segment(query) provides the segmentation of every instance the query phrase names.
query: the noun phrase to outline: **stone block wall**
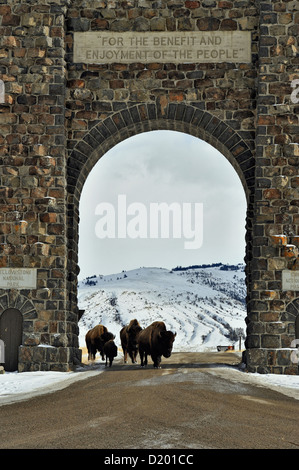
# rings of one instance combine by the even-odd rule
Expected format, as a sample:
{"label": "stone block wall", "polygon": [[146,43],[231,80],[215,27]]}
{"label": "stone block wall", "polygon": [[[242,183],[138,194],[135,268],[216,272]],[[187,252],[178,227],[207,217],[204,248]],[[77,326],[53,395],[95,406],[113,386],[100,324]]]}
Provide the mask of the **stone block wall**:
{"label": "stone block wall", "polygon": [[[1,179],[0,190],[0,267],[37,268],[37,288],[33,290],[21,290],[20,294],[33,304],[34,308],[30,313],[23,312],[24,322],[23,343],[20,353],[20,370],[33,370],[42,368],[64,370],[73,362],[73,350],[69,350],[68,299],[66,288],[67,277],[65,152],[66,144],[64,120],[65,112],[66,78],[65,55],[65,21],[66,7],[63,2],[20,2],[12,0],[0,3],[0,76],[5,84],[5,103],[0,106],[0,124],[1,128],[0,143]],[[40,345],[51,345],[51,358],[47,358],[50,349],[43,350]],[[6,299],[7,292],[2,290],[0,296]],[[19,293],[12,290],[9,294],[16,297]],[[68,354],[60,354],[65,347]]]}
{"label": "stone block wall", "polygon": [[[299,291],[282,291],[282,270],[298,268],[298,190],[298,106],[290,101],[291,81],[298,78],[298,41],[299,9],[297,1],[290,1],[142,0],[45,0],[41,2],[0,0],[0,78],[5,84],[5,103],[0,105],[0,163],[0,267],[37,267],[37,289],[0,291],[0,306],[20,304],[24,320],[23,344],[20,349],[20,370],[58,369],[67,370],[79,361],[77,288],[79,203],[81,191],[87,176],[98,159],[115,144],[134,134],[154,129],[170,129],[189,133],[210,142],[231,162],[241,179],[248,203],[246,244],[247,306],[247,370],[262,372],[294,373],[298,370],[290,361],[290,345],[295,333],[294,307]],[[149,63],[89,65],[73,62],[74,33],[86,31],[137,32],[206,31],[251,31],[252,62],[248,64],[222,63]]]}
{"label": "stone block wall", "polygon": [[282,291],[282,270],[298,270],[298,217],[299,195],[298,189],[299,157],[299,127],[298,123],[299,107],[291,101],[292,81],[299,77],[299,49],[298,45],[299,21],[299,3],[294,1],[285,2],[260,2],[259,80],[258,87],[256,134],[256,168],[255,211],[253,235],[253,251],[251,300],[248,304],[248,352],[249,371],[282,373],[297,373],[298,365],[291,362],[291,343],[295,336],[295,315],[290,316],[289,311],[299,295],[298,291]]}

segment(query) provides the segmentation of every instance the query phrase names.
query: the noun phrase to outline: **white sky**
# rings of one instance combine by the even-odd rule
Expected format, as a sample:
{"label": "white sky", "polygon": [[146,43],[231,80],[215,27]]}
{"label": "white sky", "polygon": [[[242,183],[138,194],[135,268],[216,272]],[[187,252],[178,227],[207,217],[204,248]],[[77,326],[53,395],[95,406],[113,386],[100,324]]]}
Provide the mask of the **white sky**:
{"label": "white sky", "polygon": [[[80,202],[79,251],[80,279],[95,274],[110,274],[145,266],[169,268],[214,262],[233,263],[243,262],[245,251],[245,231],[246,201],[244,189],[238,175],[224,156],[204,141],[186,134],[172,131],[154,131],[137,135],[126,140],[117,145],[104,155],[95,166],[88,177],[83,189]],[[97,205],[101,203],[112,203],[117,216],[119,195],[126,195],[127,207],[134,203],[142,203],[149,215],[150,203],[179,203],[181,208],[183,203],[192,203],[192,222],[194,226],[195,203],[203,203],[203,221],[202,225],[203,243],[199,249],[185,249],[184,244],[186,240],[182,232],[182,238],[152,239],[149,235],[146,239],[118,238],[111,238],[99,239],[96,235],[96,224],[104,220],[102,215],[95,214]],[[127,225],[134,219],[134,215],[122,214],[126,219]]]}

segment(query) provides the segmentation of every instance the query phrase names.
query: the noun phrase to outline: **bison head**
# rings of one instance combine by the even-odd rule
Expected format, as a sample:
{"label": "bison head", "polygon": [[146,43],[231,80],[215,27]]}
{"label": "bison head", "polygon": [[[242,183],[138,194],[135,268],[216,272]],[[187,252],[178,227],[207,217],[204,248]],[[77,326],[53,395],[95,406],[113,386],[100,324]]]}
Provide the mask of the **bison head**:
{"label": "bison head", "polygon": [[115,335],[114,335],[110,332],[106,331],[108,332],[104,332],[100,337],[101,341],[106,342],[110,340],[114,340],[115,339]]}
{"label": "bison head", "polygon": [[162,353],[165,358],[169,358],[171,355],[174,340],[175,340],[176,335],[177,334],[170,331],[161,331],[159,336],[160,336],[161,347]]}

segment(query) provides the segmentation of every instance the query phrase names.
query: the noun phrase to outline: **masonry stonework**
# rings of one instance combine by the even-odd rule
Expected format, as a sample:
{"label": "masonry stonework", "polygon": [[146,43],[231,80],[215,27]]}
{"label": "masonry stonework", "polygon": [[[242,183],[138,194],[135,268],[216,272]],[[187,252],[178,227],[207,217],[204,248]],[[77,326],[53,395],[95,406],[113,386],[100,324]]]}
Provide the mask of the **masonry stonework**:
{"label": "masonry stonework", "polygon": [[[298,365],[292,362],[292,341],[298,337],[299,288],[284,290],[282,272],[299,270],[298,251],[299,244],[298,215],[299,106],[291,101],[292,81],[299,78],[299,7],[297,1],[286,1],[142,0],[44,0],[40,2],[0,0],[0,77],[5,85],[5,103],[0,104],[0,148],[1,170],[0,197],[0,268],[35,268],[37,272],[36,289],[0,289],[0,315],[6,308],[18,308],[23,315],[23,340],[19,350],[19,370],[69,370],[81,361],[78,343],[78,321],[80,314],[77,301],[79,201],[85,180],[99,158],[116,144],[137,133],[159,129],[169,129],[187,133],[209,142],[227,158],[235,169],[243,185],[248,204],[246,224],[247,339],[244,358],[249,372],[298,374]],[[250,32],[251,60],[245,63],[227,62],[175,61],[87,63],[74,61],[74,33],[105,32],[121,34],[129,31],[147,34],[177,32]]]}

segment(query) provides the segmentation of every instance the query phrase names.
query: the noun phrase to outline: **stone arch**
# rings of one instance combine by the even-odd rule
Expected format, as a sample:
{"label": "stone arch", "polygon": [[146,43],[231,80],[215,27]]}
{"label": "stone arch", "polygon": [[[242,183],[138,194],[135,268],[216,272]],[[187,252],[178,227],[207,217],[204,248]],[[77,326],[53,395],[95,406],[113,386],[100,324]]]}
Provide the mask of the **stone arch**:
{"label": "stone arch", "polygon": [[[19,371],[25,370],[23,366],[23,362],[27,362],[26,370],[29,370],[29,365],[27,361],[28,357],[24,357],[23,352],[25,345],[33,345],[37,344],[38,340],[36,339],[35,332],[34,322],[38,317],[36,309],[30,299],[16,290],[11,290],[7,291],[4,291],[0,297],[0,315],[4,312],[9,309],[14,309],[18,311],[22,314],[23,319],[22,338],[22,343],[19,349],[19,366],[18,364]],[[33,350],[29,352],[33,353]]]}
{"label": "stone arch", "polygon": [[23,319],[27,333],[30,334],[34,332],[34,321],[37,317],[36,309],[31,301],[26,296],[22,294],[18,291],[12,289],[8,291],[4,291],[0,297],[0,311],[1,313],[9,308],[13,308],[20,311],[23,315]]}
{"label": "stone arch", "polygon": [[[238,133],[224,122],[199,107],[183,104],[170,104],[163,109],[154,104],[147,104],[135,105],[116,113],[99,123],[95,124],[70,153],[67,164],[68,214],[68,286],[70,310],[70,315],[76,324],[80,316],[77,303],[77,276],[79,272],[78,257],[79,202],[82,189],[88,175],[99,159],[111,148],[123,140],[139,133],[155,130],[173,130],[183,132],[199,138],[211,144],[226,157],[235,169],[242,183],[247,198],[246,245],[246,253],[245,257],[247,281],[248,285],[250,269],[249,265],[252,257],[251,236],[251,220],[253,216],[254,173],[255,161],[251,149]],[[78,326],[73,329],[74,337],[73,346],[77,347]]]}
{"label": "stone arch", "polygon": [[251,202],[251,194],[254,187],[254,171],[255,161],[250,148],[238,133],[223,121],[206,111],[192,105],[172,103],[162,110],[155,104],[143,104],[132,106],[114,114],[91,128],[71,152],[67,166],[67,174],[68,192],[74,194],[81,191],[88,174],[97,161],[112,147],[123,140],[138,133],[154,130],[177,130],[200,138],[209,143],[222,153],[230,162],[238,174],[243,185],[248,203]]}

